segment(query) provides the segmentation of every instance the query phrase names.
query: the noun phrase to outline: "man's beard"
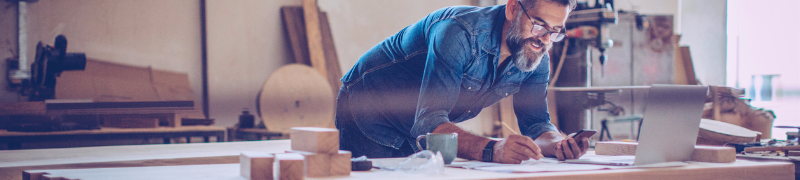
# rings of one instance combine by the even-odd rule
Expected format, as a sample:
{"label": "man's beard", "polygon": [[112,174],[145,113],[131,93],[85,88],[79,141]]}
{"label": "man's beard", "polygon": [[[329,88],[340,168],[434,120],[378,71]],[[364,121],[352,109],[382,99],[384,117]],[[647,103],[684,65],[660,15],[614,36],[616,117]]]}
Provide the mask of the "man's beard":
{"label": "man's beard", "polygon": [[[538,38],[532,37],[525,39],[523,39],[524,30],[520,24],[521,18],[521,11],[517,16],[517,17],[512,23],[509,27],[509,32],[506,36],[506,42],[509,49],[512,55],[509,57],[515,64],[517,68],[524,72],[530,72],[537,68],[546,52],[550,49],[551,45],[545,46],[543,42]],[[538,52],[526,47],[532,43],[536,44],[543,49]]]}

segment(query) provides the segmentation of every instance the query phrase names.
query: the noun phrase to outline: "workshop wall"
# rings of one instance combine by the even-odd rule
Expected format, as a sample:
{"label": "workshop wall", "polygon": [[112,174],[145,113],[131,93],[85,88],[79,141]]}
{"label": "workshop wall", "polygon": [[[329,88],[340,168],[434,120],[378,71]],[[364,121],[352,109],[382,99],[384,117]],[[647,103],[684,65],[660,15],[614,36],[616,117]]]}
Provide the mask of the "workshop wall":
{"label": "workshop wall", "polygon": [[[41,0],[28,5],[28,56],[32,61],[36,43],[42,41],[50,45],[57,34],[65,34],[70,42],[68,52],[85,52],[88,57],[120,63],[188,73],[196,98],[201,100],[201,62],[200,1],[123,0],[108,1],[73,0],[69,1]],[[281,66],[291,62],[288,47],[280,17],[280,7],[287,5],[301,6],[301,0],[245,0],[235,1],[207,0],[207,17],[210,112],[211,118],[215,118],[218,126],[230,126],[235,123],[243,107],[255,112],[256,97],[267,77]],[[432,11],[447,6],[472,4],[473,0],[415,0],[393,1],[355,0],[325,0],[318,2],[321,10],[328,13],[330,25],[343,73],[347,72],[362,54],[376,44],[404,27],[417,21]],[[17,39],[16,3],[0,0],[0,58],[12,57],[16,53]],[[680,0],[617,0],[617,6],[621,9],[636,10],[646,14],[677,14]],[[711,39],[692,40],[692,37],[715,30],[699,29],[690,32],[685,25],[683,41],[693,48],[693,57],[703,57],[704,50],[696,49]],[[486,125],[494,115],[492,111],[485,111],[474,120],[468,121],[463,126],[474,131],[490,132],[491,125]],[[698,77],[709,85],[717,81],[724,82],[724,72],[717,77],[718,72],[698,73]],[[19,102],[16,92],[3,89],[0,93],[0,102]],[[719,13],[717,9],[712,12],[694,11],[684,14],[683,19],[694,18],[706,18],[710,12],[715,17]],[[720,19],[699,19],[685,22],[695,25],[709,21],[724,22],[724,13]],[[723,49],[721,59],[716,56],[703,61],[717,64],[725,62]],[[707,2],[683,2],[683,6],[708,6]],[[698,62],[695,69],[707,69],[712,66]],[[5,63],[0,63],[0,73],[5,74]],[[504,4],[506,0],[498,0],[498,4]],[[0,82],[5,87],[5,77]],[[716,0],[712,3],[724,2],[724,0]]]}
{"label": "workshop wall", "polygon": [[[29,63],[34,61],[36,44],[40,41],[46,44],[52,45],[56,36],[63,33],[69,41],[67,52],[84,52],[87,57],[101,60],[138,66],[149,66],[153,68],[188,73],[192,87],[196,94],[196,98],[200,99],[201,82],[200,45],[200,32],[199,3],[195,1],[164,1],[156,0],[110,1],[74,0],[68,1],[43,0],[27,4],[27,55]],[[3,32],[10,27],[17,31],[16,10],[3,11],[2,22]],[[21,101],[16,98],[16,92],[6,90],[0,95],[2,102],[10,102]],[[16,41],[17,33],[13,32],[9,38],[4,32],[0,40],[4,46],[10,40]],[[16,7],[16,3],[9,3],[4,1],[2,8]],[[3,78],[5,83],[5,68],[2,68]],[[18,43],[14,42],[12,47],[16,47]],[[2,56],[3,59],[12,56]],[[15,14],[6,16],[10,12]],[[12,20],[6,19],[13,16]]]}
{"label": "workshop wall", "polygon": [[[252,0],[231,2],[219,0],[209,0],[207,6],[209,79],[210,109],[211,118],[215,118],[218,126],[230,126],[236,123],[243,107],[255,112],[256,98],[268,76],[283,65],[292,62],[280,17],[280,6],[301,6],[301,0],[276,0],[272,1]],[[361,55],[379,42],[395,33],[404,27],[417,21],[434,10],[444,7],[469,3],[469,0],[430,1],[426,0],[388,1],[358,0],[326,0],[317,2],[321,10],[327,12],[341,68],[343,74],[350,70]]]}
{"label": "workshop wall", "polygon": [[5,61],[6,58],[16,57],[18,52],[18,29],[17,20],[18,8],[17,3],[8,1],[0,1],[0,61],[0,73],[2,73],[2,78],[0,78],[0,98],[0,102],[17,102],[21,97],[16,92],[7,88],[6,69],[7,69]]}
{"label": "workshop wall", "polygon": [[726,84],[726,63],[727,59],[726,46],[727,41],[726,30],[726,22],[727,0],[704,0],[700,1],[690,0],[682,0],[680,6],[681,10],[680,19],[679,30],[676,34],[682,34],[682,39],[678,42],[682,46],[689,46],[693,62],[696,75],[700,82],[706,85],[729,86],[735,86],[735,84]]}

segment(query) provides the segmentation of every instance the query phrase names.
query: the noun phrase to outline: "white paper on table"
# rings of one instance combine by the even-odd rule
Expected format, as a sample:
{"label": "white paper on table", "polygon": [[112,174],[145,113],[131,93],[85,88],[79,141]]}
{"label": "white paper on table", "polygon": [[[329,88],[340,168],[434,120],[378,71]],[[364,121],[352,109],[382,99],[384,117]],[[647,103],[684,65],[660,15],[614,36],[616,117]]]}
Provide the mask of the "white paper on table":
{"label": "white paper on table", "polygon": [[571,171],[594,170],[606,169],[633,168],[631,167],[610,166],[583,164],[577,164],[559,163],[557,159],[553,158],[544,158],[539,160],[532,160],[524,161],[520,164],[506,164],[482,162],[473,161],[467,162],[454,162],[446,167],[451,167],[498,172],[519,173],[544,172]]}
{"label": "white paper on table", "polygon": [[635,156],[626,155],[612,156],[596,155],[598,156],[594,156],[577,159],[566,160],[565,163],[584,164],[604,165],[619,166],[632,166],[638,168],[644,168],[667,167],[676,167],[689,165],[684,162],[667,162],[651,164],[638,166],[634,164]]}

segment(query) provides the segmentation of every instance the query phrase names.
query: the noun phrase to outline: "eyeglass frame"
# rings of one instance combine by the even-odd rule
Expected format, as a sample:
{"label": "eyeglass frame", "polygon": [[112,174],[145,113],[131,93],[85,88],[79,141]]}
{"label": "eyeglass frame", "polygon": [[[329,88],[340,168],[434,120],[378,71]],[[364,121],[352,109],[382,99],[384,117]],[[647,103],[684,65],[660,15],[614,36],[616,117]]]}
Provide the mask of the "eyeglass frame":
{"label": "eyeglass frame", "polygon": [[[559,31],[551,31],[543,26],[538,24],[534,23],[533,18],[528,14],[520,0],[517,0],[520,7],[523,11],[525,15],[529,18],[529,20],[533,26],[531,29],[531,34],[535,36],[536,37],[543,37],[547,35],[550,35],[550,41],[554,42],[558,42],[563,40],[566,36],[566,33],[562,33],[563,29]],[[541,29],[547,31],[537,36],[534,32],[537,27],[538,26],[540,30]]]}

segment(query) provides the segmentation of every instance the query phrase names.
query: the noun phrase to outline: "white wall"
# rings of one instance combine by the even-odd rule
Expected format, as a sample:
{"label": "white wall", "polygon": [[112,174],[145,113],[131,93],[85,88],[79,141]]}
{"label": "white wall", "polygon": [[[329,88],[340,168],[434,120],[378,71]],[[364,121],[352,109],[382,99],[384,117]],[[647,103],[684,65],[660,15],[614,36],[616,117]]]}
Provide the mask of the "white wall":
{"label": "white wall", "polygon": [[[273,1],[251,0],[233,2],[220,0],[209,0],[207,6],[209,73],[209,85],[211,118],[215,118],[218,125],[230,126],[236,123],[242,108],[248,108],[255,114],[256,97],[268,76],[283,65],[292,62],[288,42],[286,41],[280,14],[280,6],[301,6],[301,0],[277,0]],[[318,2],[320,9],[327,12],[335,45],[343,74],[349,70],[363,53],[387,37],[391,36],[404,27],[412,24],[431,12],[439,8],[467,3],[467,0],[430,1],[426,0],[388,1],[360,0],[325,0]]]}
{"label": "white wall", "polygon": [[197,99],[201,99],[201,59],[199,3],[195,1],[171,1],[151,0],[119,1],[71,0],[42,0],[38,2],[28,4],[27,28],[28,32],[27,51],[29,62],[33,62],[36,44],[40,41],[52,45],[56,36],[63,33],[69,41],[67,52],[84,52],[87,57],[114,62],[139,66],[150,66],[156,69],[168,70],[188,73],[191,85]]}
{"label": "white wall", "polygon": [[289,45],[284,38],[284,32],[280,12],[280,6],[301,6],[301,0],[245,0],[241,1],[209,0],[206,5],[207,21],[208,64],[210,117],[216,119],[216,126],[232,126],[237,122],[243,108],[249,108],[251,114],[257,114],[256,103],[256,97],[260,92],[263,84],[271,73],[291,61]]}
{"label": "white wall", "polygon": [[[682,37],[679,44],[682,46],[689,46],[693,62],[696,75],[700,82],[706,85],[726,86],[726,46],[727,41],[726,30],[726,0],[704,0],[700,1],[692,0],[681,0],[681,22],[680,24]],[[734,86],[728,83],[727,86]]]}
{"label": "white wall", "polygon": [[386,38],[396,33],[403,28],[418,21],[430,13],[438,9],[449,6],[460,5],[468,5],[470,0],[414,0],[392,1],[358,0],[324,0],[318,2],[321,10],[327,12],[330,20],[330,24],[342,71],[346,73],[365,52]]}

